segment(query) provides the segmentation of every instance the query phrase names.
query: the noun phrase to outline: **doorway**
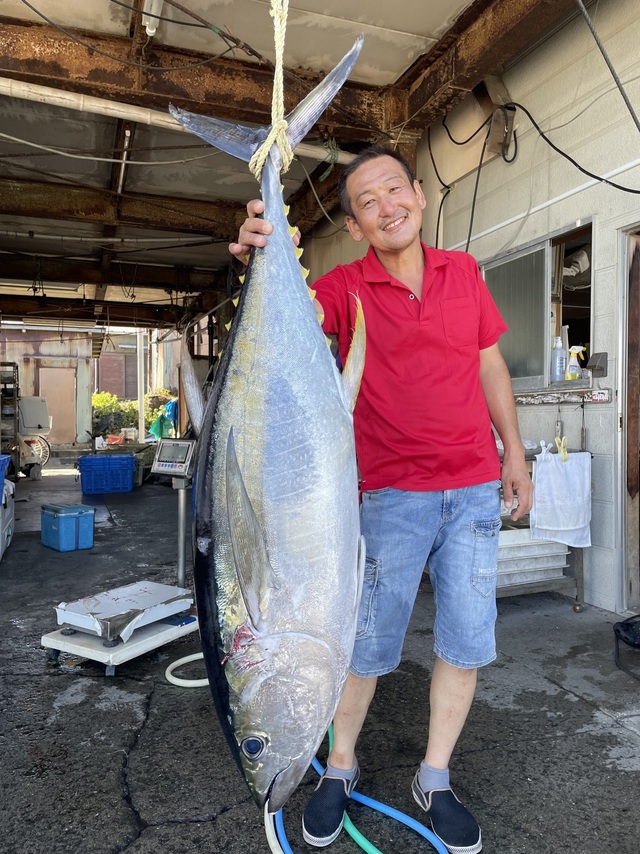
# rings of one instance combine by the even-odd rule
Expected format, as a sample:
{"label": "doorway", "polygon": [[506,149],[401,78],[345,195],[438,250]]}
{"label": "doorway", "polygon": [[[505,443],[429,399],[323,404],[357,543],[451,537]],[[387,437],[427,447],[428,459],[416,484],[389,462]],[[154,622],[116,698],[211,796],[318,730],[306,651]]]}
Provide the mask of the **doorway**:
{"label": "doorway", "polygon": [[637,610],[640,605],[640,398],[640,235],[629,235],[628,256],[627,335],[626,424],[626,481],[625,556],[624,599],[627,609]]}
{"label": "doorway", "polygon": [[76,442],[76,369],[72,367],[39,367],[39,394],[46,399],[49,414],[52,419],[52,428],[48,438],[51,444],[71,444]]}

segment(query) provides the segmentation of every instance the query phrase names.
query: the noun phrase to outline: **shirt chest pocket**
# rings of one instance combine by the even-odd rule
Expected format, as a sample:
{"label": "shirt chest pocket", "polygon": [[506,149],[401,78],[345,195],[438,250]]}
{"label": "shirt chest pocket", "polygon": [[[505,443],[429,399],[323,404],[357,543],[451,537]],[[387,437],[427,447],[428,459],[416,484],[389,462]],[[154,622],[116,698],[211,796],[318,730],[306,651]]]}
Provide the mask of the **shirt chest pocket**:
{"label": "shirt chest pocket", "polygon": [[444,332],[446,341],[453,347],[460,347],[478,344],[478,325],[479,321],[477,307],[475,301],[466,297],[461,297],[444,300],[440,303]]}

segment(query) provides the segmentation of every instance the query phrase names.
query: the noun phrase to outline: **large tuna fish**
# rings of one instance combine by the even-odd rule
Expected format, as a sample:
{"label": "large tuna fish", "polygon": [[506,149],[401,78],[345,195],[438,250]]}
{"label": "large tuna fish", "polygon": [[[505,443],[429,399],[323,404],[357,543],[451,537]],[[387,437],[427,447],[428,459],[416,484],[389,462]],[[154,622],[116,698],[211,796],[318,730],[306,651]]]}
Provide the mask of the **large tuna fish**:
{"label": "large tuna fish", "polygon": [[[195,506],[196,522],[195,587],[202,644],[214,701],[229,744],[257,803],[271,816],[283,806],[303,777],[333,717],[345,683],[353,647],[364,553],[359,532],[358,491],[352,415],[364,359],[364,327],[360,318],[343,375],[339,374],[317,319],[287,221],[280,185],[281,153],[274,144],[261,174],[265,216],[275,227],[265,249],[253,251],[236,316],[204,416],[196,465]],[[172,114],[190,130],[226,152],[248,161],[267,135],[267,130],[246,128],[172,109]],[[360,38],[347,56],[288,117],[287,136],[293,149],[324,111],[349,74],[361,47]]]}

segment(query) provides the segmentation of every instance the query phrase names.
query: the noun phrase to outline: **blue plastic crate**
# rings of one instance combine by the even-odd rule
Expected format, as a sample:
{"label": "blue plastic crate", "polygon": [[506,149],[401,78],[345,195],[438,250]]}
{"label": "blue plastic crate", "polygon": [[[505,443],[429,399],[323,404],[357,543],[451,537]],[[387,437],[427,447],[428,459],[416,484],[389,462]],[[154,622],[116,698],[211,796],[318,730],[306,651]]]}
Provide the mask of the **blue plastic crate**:
{"label": "blue plastic crate", "polygon": [[91,455],[79,458],[78,464],[81,475],[82,493],[87,494],[96,494],[129,492],[133,490],[134,468],[134,454],[106,454],[104,455]]}
{"label": "blue plastic crate", "polygon": [[0,500],[3,493],[5,476],[8,467],[11,461],[11,455],[0,455]]}
{"label": "blue plastic crate", "polygon": [[83,505],[41,505],[41,541],[44,546],[63,552],[79,549],[89,549],[93,547],[94,537],[94,508]]}

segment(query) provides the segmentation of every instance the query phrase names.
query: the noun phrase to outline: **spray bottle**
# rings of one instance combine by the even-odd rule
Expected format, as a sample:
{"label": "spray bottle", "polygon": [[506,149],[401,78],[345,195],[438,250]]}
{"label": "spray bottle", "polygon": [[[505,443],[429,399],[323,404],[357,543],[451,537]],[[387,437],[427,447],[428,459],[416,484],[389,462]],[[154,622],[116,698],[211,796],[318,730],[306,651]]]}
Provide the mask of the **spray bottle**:
{"label": "spray bottle", "polygon": [[561,336],[555,336],[554,341],[551,358],[550,379],[551,382],[556,382],[564,380],[567,364],[567,355],[566,351],[563,347]]}
{"label": "spray bottle", "polygon": [[569,361],[566,369],[565,380],[570,380],[581,379],[582,373],[579,362],[582,352],[587,348],[580,346],[574,346],[569,348]]}

